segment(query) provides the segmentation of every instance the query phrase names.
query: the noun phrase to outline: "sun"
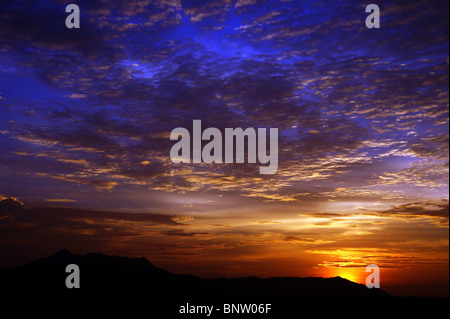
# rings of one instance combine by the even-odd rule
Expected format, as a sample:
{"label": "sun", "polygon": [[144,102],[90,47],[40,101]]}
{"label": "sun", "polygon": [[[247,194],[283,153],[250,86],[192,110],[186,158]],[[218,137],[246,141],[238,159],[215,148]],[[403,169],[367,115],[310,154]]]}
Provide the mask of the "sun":
{"label": "sun", "polygon": [[330,268],[330,270],[328,274],[328,277],[336,277],[338,276],[356,283],[360,283],[364,282],[362,280],[361,273],[360,269],[354,268],[350,268],[336,267],[334,268]]}
{"label": "sun", "polygon": [[359,279],[356,273],[355,273],[356,271],[352,269],[346,269],[344,270],[339,270],[337,275],[343,278],[344,278],[353,282],[358,282],[358,278]]}

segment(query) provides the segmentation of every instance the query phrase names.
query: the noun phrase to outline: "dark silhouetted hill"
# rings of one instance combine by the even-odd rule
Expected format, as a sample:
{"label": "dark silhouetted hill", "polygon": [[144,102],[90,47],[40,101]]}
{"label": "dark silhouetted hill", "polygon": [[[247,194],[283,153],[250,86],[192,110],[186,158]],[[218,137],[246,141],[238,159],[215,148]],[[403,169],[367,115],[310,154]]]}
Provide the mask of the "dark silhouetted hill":
{"label": "dark silhouetted hill", "polygon": [[[390,295],[379,289],[369,289],[365,286],[339,277],[331,278],[301,278],[295,277],[262,279],[258,277],[206,279],[188,275],[175,275],[165,270],[156,267],[143,258],[133,258],[112,256],[96,253],[89,253],[85,255],[75,255],[64,249],[52,256],[35,261],[13,269],[0,270],[0,295],[7,295],[135,295],[158,296],[338,296],[361,297],[386,297]],[[65,285],[65,280],[68,275],[65,271],[67,264],[77,264],[80,268],[80,289],[68,289]]]}

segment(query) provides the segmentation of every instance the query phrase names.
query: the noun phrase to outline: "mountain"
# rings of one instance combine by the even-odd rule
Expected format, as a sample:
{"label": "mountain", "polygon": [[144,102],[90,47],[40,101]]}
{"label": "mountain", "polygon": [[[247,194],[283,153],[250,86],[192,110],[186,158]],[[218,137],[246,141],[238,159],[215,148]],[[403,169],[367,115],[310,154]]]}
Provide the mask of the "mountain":
{"label": "mountain", "polygon": [[[255,277],[206,279],[188,275],[176,275],[153,265],[144,258],[134,258],[111,256],[98,253],[89,253],[85,255],[75,255],[64,249],[54,255],[24,265],[13,269],[5,269],[0,271],[0,295],[92,295],[96,296],[105,295],[113,296],[117,295],[174,296],[333,296],[366,297],[389,297],[387,293],[379,289],[369,289],[365,286],[339,277],[329,278],[304,278],[292,277],[263,279]],[[80,269],[80,288],[68,289],[65,284],[66,278],[70,274],[65,271],[68,264],[77,264]]]}

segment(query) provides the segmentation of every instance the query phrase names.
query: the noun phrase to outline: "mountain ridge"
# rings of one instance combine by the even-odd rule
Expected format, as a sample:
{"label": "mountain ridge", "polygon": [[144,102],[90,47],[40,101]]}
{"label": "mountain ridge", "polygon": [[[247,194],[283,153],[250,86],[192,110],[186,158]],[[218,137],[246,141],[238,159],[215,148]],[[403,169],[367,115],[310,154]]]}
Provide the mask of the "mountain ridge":
{"label": "mountain ridge", "polygon": [[[233,278],[224,278],[204,279],[196,276],[185,274],[175,274],[155,266],[144,257],[136,257],[110,256],[100,253],[88,253],[84,255],[73,254],[66,249],[62,249],[53,255],[39,259],[15,268],[0,270],[0,295],[111,295],[186,296],[320,296],[335,297],[339,296],[358,297],[389,297],[390,295],[380,289],[370,289],[365,286],[340,277],[325,278],[319,277],[281,277],[261,278],[252,276]],[[80,269],[80,289],[68,289],[65,285],[66,277],[70,274],[65,272],[67,264],[77,264]]]}

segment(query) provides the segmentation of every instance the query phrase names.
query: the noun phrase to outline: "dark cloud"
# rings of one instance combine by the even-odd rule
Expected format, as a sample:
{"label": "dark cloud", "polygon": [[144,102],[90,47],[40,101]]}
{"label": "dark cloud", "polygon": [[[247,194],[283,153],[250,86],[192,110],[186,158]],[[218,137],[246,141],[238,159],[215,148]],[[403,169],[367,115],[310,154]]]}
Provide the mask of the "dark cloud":
{"label": "dark cloud", "polygon": [[209,233],[203,232],[187,232],[183,230],[169,230],[162,233],[163,234],[169,236],[189,237],[194,237],[198,235],[209,235]]}
{"label": "dark cloud", "polygon": [[400,216],[408,218],[433,217],[449,218],[449,205],[448,200],[438,202],[418,202],[400,205],[397,205],[388,210],[377,212],[381,216]]}
{"label": "dark cloud", "polygon": [[439,160],[448,160],[449,146],[449,139],[448,134],[441,134],[434,136],[430,136],[421,138],[419,142],[411,145],[411,149],[414,153],[423,158],[433,158]]}
{"label": "dark cloud", "polygon": [[11,265],[28,256],[28,258],[37,257],[56,251],[62,247],[67,247],[78,251],[107,250],[120,247],[121,242],[145,235],[144,229],[151,229],[155,227],[173,227],[183,225],[171,219],[175,216],[150,213],[123,213],[103,211],[96,211],[62,207],[43,207],[25,208],[23,203],[13,198],[8,198],[0,201],[0,226],[1,230],[0,239],[0,251],[9,258],[2,266]]}
{"label": "dark cloud", "polygon": [[72,225],[64,225],[65,222],[76,221],[80,221],[79,226],[83,225],[88,226],[90,219],[100,221],[105,220],[129,222],[140,222],[147,223],[151,225],[177,225],[178,223],[172,220],[172,216],[147,213],[124,213],[101,211],[95,211],[64,207],[40,207],[28,208],[24,207],[23,203],[16,199],[12,198],[8,198],[0,201],[0,212],[3,214],[11,214],[12,221],[19,223],[21,222],[40,223],[50,226],[54,226],[60,224],[73,229]]}

